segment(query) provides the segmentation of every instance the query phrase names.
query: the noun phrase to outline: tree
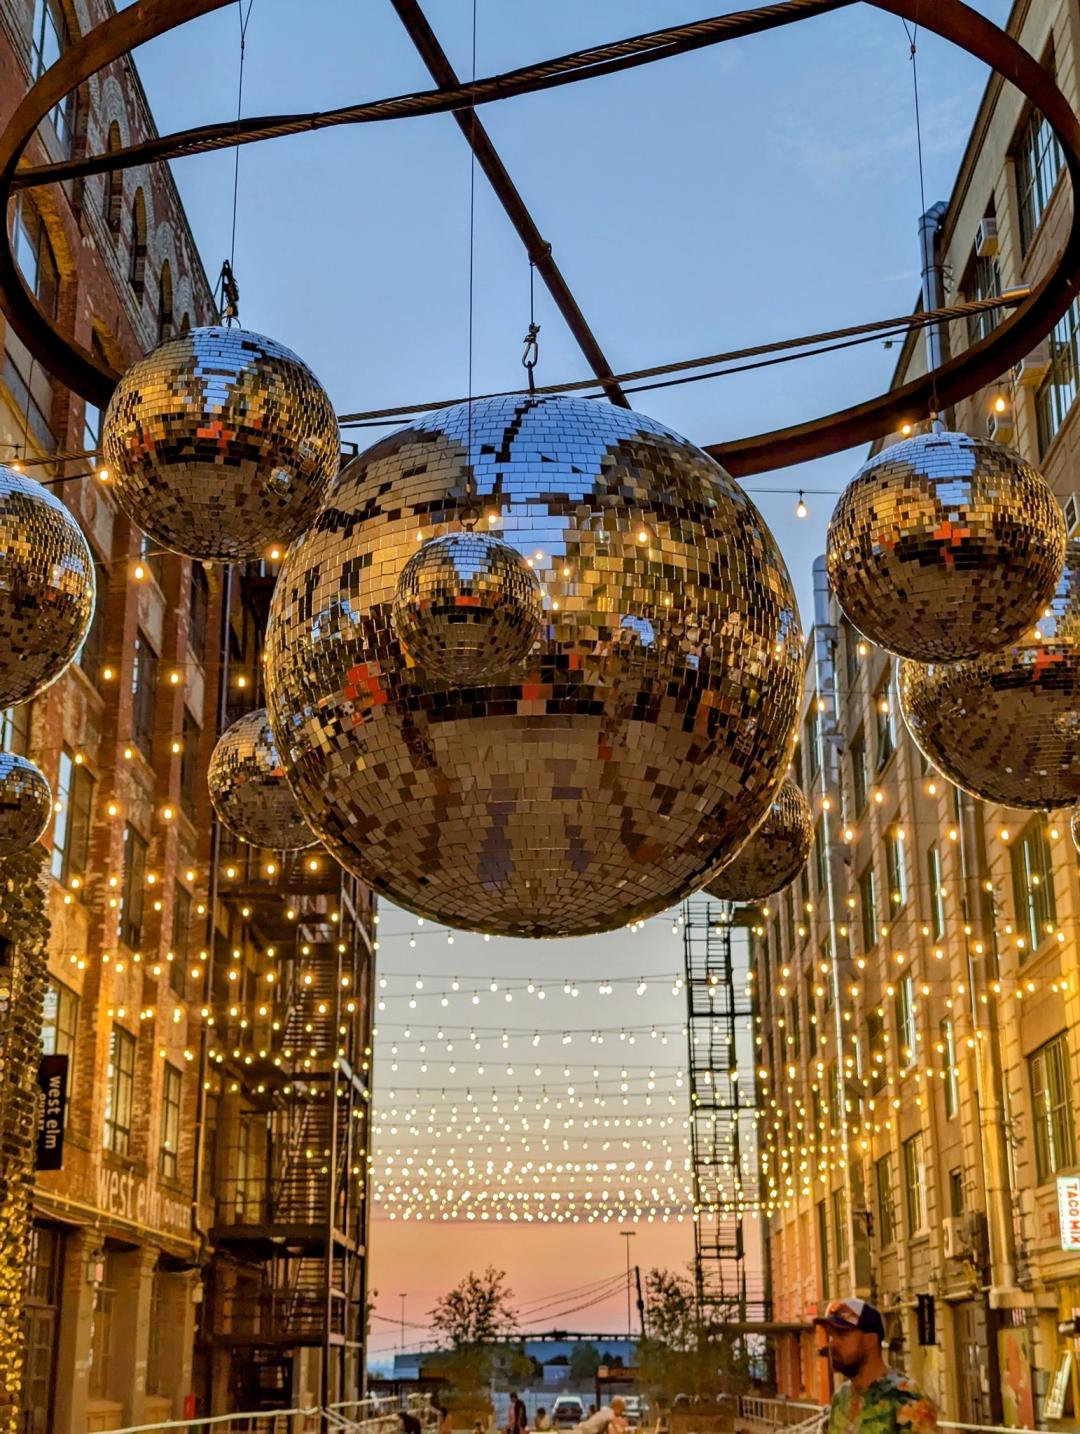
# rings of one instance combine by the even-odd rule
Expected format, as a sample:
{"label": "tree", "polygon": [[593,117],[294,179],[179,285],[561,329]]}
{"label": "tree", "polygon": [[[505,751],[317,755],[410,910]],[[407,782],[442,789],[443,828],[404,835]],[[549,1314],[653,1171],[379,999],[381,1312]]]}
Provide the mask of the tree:
{"label": "tree", "polygon": [[517,1320],[511,1302],[514,1295],[505,1285],[506,1273],[489,1265],[481,1276],[471,1272],[457,1286],[442,1297],[430,1314],[433,1326],[448,1339],[454,1349],[489,1344],[513,1332]]}
{"label": "tree", "polygon": [[489,1265],[481,1276],[471,1271],[458,1285],[441,1298],[430,1314],[432,1324],[451,1345],[452,1351],[443,1368],[456,1393],[450,1402],[458,1408],[477,1412],[488,1409],[489,1392],[496,1361],[497,1342],[512,1334],[516,1324],[512,1292],[506,1285],[506,1273]]}
{"label": "tree", "polygon": [[594,1381],[600,1362],[600,1353],[593,1343],[579,1343],[574,1348],[570,1356],[569,1373],[572,1383],[576,1385]]}
{"label": "tree", "polygon": [[673,1271],[655,1268],[647,1274],[648,1335],[639,1342],[638,1361],[642,1383],[669,1402],[678,1393],[711,1397],[721,1393],[735,1394],[749,1387],[749,1357],[745,1339],[732,1334],[719,1315],[699,1309],[692,1280]]}

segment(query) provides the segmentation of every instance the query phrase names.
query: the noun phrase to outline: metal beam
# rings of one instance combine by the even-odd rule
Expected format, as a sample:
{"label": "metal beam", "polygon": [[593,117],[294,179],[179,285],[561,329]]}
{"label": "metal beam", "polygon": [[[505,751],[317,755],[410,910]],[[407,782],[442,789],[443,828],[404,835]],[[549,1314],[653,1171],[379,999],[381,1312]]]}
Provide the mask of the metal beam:
{"label": "metal beam", "polygon": [[[606,397],[613,403],[627,408],[631,406],[614,378],[614,373],[585,318],[552,254],[551,247],[543,238],[474,108],[453,111],[453,116],[561,314],[594,374],[602,383]],[[457,87],[461,82],[438,40],[417,0],[390,0],[430,74],[440,88]]]}

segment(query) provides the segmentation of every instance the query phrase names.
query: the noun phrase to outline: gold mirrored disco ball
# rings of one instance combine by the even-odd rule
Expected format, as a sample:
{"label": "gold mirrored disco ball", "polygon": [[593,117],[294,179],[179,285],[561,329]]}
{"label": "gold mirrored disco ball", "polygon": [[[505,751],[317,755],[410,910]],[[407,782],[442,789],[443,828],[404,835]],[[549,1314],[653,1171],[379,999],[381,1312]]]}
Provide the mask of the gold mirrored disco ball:
{"label": "gold mirrored disco ball", "polygon": [[26,702],[40,693],[61,675],[78,651],[92,623],[96,598],[96,578],[92,552],[75,518],[48,487],[0,465],[0,707]]}
{"label": "gold mirrored disco ball", "polygon": [[[659,911],[699,889],[724,852],[737,849],[761,820],[781,783],[792,752],[802,686],[802,636],[788,572],[768,528],[744,492],[699,448],[644,416],[592,399],[508,396],[438,411],[377,443],[343,470],[317,523],[291,547],[276,585],[268,624],[266,675],[271,726],[291,785],[312,827],[342,864],[409,910],[458,927],[531,938],[578,935],[614,928]],[[544,590],[544,624],[526,663],[491,681],[456,684],[441,681],[407,658],[393,629],[392,606],[400,575],[421,540],[459,530],[468,511],[529,560]]]}
{"label": "gold mirrored disco ball", "polygon": [[215,812],[227,829],[242,840],[259,847],[281,851],[305,849],[315,844],[317,840],[304,820],[286,780],[269,727],[266,709],[259,707],[239,718],[222,734],[214,748],[208,768],[208,789]]}
{"label": "gold mirrored disco ball", "polygon": [[807,800],[799,786],[790,778],[786,778],[761,825],[737,854],[705,888],[709,895],[721,900],[739,902],[763,900],[788,886],[805,865],[813,843],[813,824]]}
{"label": "gold mirrored disco ball", "polygon": [[47,779],[35,765],[23,757],[8,753],[0,753],[0,859],[29,849],[45,832],[52,814],[52,793]]}
{"label": "gold mirrored disco ball", "polygon": [[208,326],[168,339],[128,369],[113,393],[103,421],[102,453],[117,500],[130,519],[163,547],[197,559],[233,561],[262,558],[271,545],[286,545],[313,522],[339,464],[340,443],[336,418],[328,396],[311,370],[285,345],[238,327]]}
{"label": "gold mirrored disco ball", "polygon": [[898,681],[902,712],[913,738],[930,761],[952,782],[984,800],[1016,808],[1049,809],[1073,805],[1080,799],[1080,540],[1069,540],[1065,567],[1054,598],[1022,640],[1000,653],[966,662],[924,665],[907,661],[900,663]]}
{"label": "gold mirrored disco ball", "polygon": [[829,579],[845,615],[866,638],[892,653],[926,662],[954,661],[997,651],[1021,636],[1053,595],[1064,562],[1066,531],[1061,508],[1043,477],[1014,451],[988,441],[953,432],[931,432],[889,446],[868,460],[841,496],[828,528],[826,557]]}
{"label": "gold mirrored disco ball", "polygon": [[401,573],[392,606],[393,629],[408,655],[431,675],[459,684],[499,677],[527,657],[539,633],[542,613],[540,582],[528,562],[516,549],[487,533],[464,530],[425,541],[407,562]]}

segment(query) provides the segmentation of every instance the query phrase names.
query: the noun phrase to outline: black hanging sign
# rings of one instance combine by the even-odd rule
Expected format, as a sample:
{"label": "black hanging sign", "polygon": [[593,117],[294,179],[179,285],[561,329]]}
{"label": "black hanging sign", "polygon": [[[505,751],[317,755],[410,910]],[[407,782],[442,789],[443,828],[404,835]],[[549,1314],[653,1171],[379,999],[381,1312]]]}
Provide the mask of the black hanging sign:
{"label": "black hanging sign", "polygon": [[69,1058],[67,1054],[44,1055],[39,1061],[38,1082],[40,1092],[36,1158],[36,1169],[45,1171],[62,1169],[65,1115]]}

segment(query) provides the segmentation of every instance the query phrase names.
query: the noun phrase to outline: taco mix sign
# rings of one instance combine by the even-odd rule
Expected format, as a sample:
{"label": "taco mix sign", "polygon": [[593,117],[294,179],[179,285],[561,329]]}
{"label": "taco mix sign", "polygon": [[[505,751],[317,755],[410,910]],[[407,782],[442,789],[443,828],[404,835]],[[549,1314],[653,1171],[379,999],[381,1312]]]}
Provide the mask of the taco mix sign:
{"label": "taco mix sign", "polygon": [[1058,1206],[1061,1249],[1065,1251],[1080,1251],[1080,1175],[1058,1176],[1057,1183]]}

